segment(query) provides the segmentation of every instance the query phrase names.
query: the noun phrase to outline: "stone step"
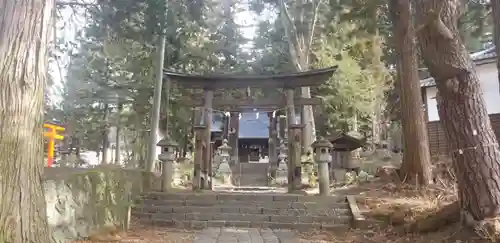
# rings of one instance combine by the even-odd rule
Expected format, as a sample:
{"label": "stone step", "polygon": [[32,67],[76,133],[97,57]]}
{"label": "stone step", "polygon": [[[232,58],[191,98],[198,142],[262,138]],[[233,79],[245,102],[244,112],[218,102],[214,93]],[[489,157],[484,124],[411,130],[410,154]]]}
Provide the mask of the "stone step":
{"label": "stone step", "polygon": [[221,192],[213,193],[215,192],[199,193],[192,192],[174,193],[151,192],[143,195],[141,199],[148,200],[153,200],[186,201],[203,201],[207,204],[213,204],[239,201],[248,202],[269,202],[273,203],[278,202],[308,202],[320,204],[341,203],[345,203],[345,196],[330,196],[326,197],[309,195],[288,194],[280,193],[248,193],[228,192],[230,193]]}
{"label": "stone step", "polygon": [[234,185],[247,186],[264,186],[268,184],[268,177],[267,172],[269,165],[268,163],[239,163],[231,166],[232,171],[233,183]]}
{"label": "stone step", "polygon": [[138,218],[138,223],[145,225],[152,225],[158,227],[173,227],[187,229],[192,229],[215,228],[221,227],[242,228],[260,228],[264,229],[268,228],[273,229],[291,229],[301,231],[307,231],[315,229],[346,231],[350,228],[350,224],[332,224],[310,223],[295,223],[277,222],[263,221],[233,220],[229,221],[225,220],[179,220],[157,219]]}
{"label": "stone step", "polygon": [[136,212],[147,213],[238,213],[248,215],[274,215],[297,216],[305,216],[309,215],[316,216],[352,216],[348,205],[342,204],[337,207],[327,208],[303,207],[299,205],[292,207],[285,207],[281,208],[273,207],[264,207],[260,205],[227,205],[205,206],[187,206],[181,205],[177,206],[170,204],[157,205],[145,203],[143,204],[138,204],[133,207]]}
{"label": "stone step", "polygon": [[278,201],[274,202],[254,201],[246,201],[228,200],[226,201],[216,200],[163,200],[145,199],[136,202],[137,205],[144,205],[167,206],[177,206],[175,207],[184,206],[209,207],[228,207],[233,208],[237,207],[242,208],[257,208],[280,209],[308,209],[312,210],[331,209],[348,209],[348,203],[332,202],[294,202]]}
{"label": "stone step", "polygon": [[313,223],[333,225],[342,224],[348,224],[352,221],[352,217],[348,216],[324,216],[304,215],[300,216],[288,215],[276,215],[254,214],[228,213],[204,213],[200,212],[178,213],[162,213],[158,212],[154,213],[139,213],[134,211],[132,215],[140,218],[149,219],[153,221],[164,220],[173,220],[180,221],[184,220],[193,221],[241,221],[260,222],[293,223]]}
{"label": "stone step", "polygon": [[239,193],[209,192],[201,193],[188,192],[184,193],[147,193],[133,206],[132,215],[144,222],[156,225],[166,225],[193,228],[216,227],[254,227],[296,229],[320,229],[349,227],[353,218],[349,207],[344,197],[326,197],[271,193]]}

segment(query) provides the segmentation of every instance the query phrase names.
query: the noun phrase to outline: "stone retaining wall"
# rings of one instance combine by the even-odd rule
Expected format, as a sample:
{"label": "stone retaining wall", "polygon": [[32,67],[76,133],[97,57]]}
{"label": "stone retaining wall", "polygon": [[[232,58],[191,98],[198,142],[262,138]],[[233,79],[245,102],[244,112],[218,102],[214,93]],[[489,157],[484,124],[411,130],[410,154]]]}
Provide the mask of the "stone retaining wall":
{"label": "stone retaining wall", "polygon": [[142,192],[143,182],[143,171],[106,166],[89,169],[73,168],[46,168],[44,172],[45,186],[45,194],[47,206],[47,211],[48,221],[57,242],[67,242],[74,239],[81,239],[87,237],[102,227],[111,225],[119,227],[127,227],[129,218],[129,209],[133,199]]}

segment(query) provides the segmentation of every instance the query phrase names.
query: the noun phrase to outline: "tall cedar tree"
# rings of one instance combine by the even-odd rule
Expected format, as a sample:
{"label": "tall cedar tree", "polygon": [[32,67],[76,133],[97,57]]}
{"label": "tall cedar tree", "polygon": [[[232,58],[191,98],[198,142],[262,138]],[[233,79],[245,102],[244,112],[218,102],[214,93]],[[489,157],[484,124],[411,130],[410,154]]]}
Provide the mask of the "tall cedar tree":
{"label": "tall cedar tree", "polygon": [[444,130],[457,178],[461,209],[477,220],[481,220],[500,215],[500,150],[490,122],[479,80],[475,70],[473,62],[459,35],[458,22],[463,10],[461,0],[415,0],[416,16],[418,22],[417,33],[418,41],[425,64],[436,81],[438,91],[437,102],[441,124]]}
{"label": "tall cedar tree", "polygon": [[421,97],[421,92],[419,82],[417,56],[415,40],[415,32],[413,27],[410,0],[390,0],[390,10],[394,32],[394,40],[398,57],[397,64],[398,79],[400,91],[402,125],[405,138],[404,143],[404,149],[403,162],[400,173],[401,179],[409,183],[421,185],[428,185],[432,180],[432,176],[428,138],[425,121],[423,114],[423,103]]}
{"label": "tall cedar tree", "polygon": [[[495,49],[497,57],[497,65],[499,84],[500,82],[500,0],[491,0],[490,3],[493,19],[493,25],[494,30],[493,30]],[[500,93],[500,88],[499,91]]]}
{"label": "tall cedar tree", "polygon": [[0,193],[1,197],[0,210],[0,242],[21,243],[52,243],[48,227],[42,175],[44,166],[43,151],[43,110],[48,58],[48,50],[54,4],[54,0],[0,0],[0,133]]}

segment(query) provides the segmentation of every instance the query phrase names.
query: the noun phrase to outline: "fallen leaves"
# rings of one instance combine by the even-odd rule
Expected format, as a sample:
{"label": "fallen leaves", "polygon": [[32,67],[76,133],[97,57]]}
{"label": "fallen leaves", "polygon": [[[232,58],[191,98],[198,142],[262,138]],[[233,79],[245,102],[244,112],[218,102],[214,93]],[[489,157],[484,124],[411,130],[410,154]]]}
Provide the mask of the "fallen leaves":
{"label": "fallen leaves", "polygon": [[[440,243],[444,242],[457,243],[476,243],[489,242],[479,239],[471,230],[465,230],[459,225],[445,226],[437,232],[423,234],[411,233],[407,233],[404,226],[417,221],[429,215],[432,215],[447,205],[456,200],[456,191],[452,188],[446,188],[435,186],[423,189],[405,185],[384,182],[380,180],[373,182],[360,184],[346,188],[340,188],[332,190],[332,194],[343,195],[360,195],[356,197],[359,207],[367,219],[375,219],[383,224],[373,225],[366,229],[353,229],[347,232],[338,232],[312,231],[300,234],[302,239],[300,243],[418,243]],[[399,225],[403,227],[394,227],[394,225]]]}
{"label": "fallen leaves", "polygon": [[133,220],[131,230],[127,232],[122,232],[110,231],[108,235],[103,231],[102,234],[93,236],[86,240],[80,241],[76,241],[73,243],[192,243],[196,232],[190,230],[178,229],[160,227],[156,227],[145,225],[136,224]]}

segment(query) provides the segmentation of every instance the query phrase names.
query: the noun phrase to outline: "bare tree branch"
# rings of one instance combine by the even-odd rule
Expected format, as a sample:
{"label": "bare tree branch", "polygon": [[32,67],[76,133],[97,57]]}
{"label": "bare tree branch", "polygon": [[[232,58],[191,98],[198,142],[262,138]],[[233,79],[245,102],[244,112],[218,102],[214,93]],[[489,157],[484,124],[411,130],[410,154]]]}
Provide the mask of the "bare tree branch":
{"label": "bare tree branch", "polygon": [[318,0],[318,1],[314,7],[313,18],[313,19],[309,28],[309,39],[305,50],[305,54],[307,59],[307,63],[309,60],[309,55],[314,37],[315,30],[318,17],[319,8],[320,6],[323,2],[323,0]]}
{"label": "bare tree branch", "polygon": [[299,52],[295,54],[298,54],[302,52],[300,42],[299,44],[298,32],[296,27],[286,5],[284,0],[280,0],[280,14],[282,18],[282,22],[285,29],[285,31],[291,45],[293,46],[294,52]]}

